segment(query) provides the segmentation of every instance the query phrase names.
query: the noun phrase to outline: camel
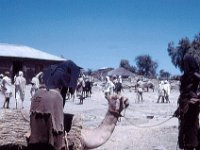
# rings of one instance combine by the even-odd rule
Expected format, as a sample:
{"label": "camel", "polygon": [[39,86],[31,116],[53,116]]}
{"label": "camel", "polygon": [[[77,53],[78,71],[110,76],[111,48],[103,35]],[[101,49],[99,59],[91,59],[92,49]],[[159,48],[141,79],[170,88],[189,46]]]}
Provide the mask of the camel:
{"label": "camel", "polygon": [[150,81],[148,81],[143,83],[145,84],[143,85],[145,89],[146,87],[147,92],[150,90],[148,89],[152,89],[153,93],[154,92],[154,88],[155,88],[153,83]]}
{"label": "camel", "polygon": [[[147,89],[146,90],[148,93],[149,89],[152,89],[153,93],[155,88],[154,85],[151,81],[141,81],[140,79],[140,85],[143,89],[143,90]],[[138,85],[138,83],[136,83],[135,87],[135,91]]]}
{"label": "camel", "polygon": [[[108,110],[105,116],[105,117],[99,126],[95,128],[83,128],[79,118],[71,114],[70,117],[73,118],[71,123],[70,119],[66,120],[64,118],[64,122],[65,130],[65,135],[61,134],[55,134],[56,138],[61,138],[63,135],[66,143],[64,149],[71,150],[84,150],[93,149],[99,147],[108,141],[112,134],[119,118],[122,117],[121,113],[124,109],[128,107],[129,105],[128,99],[122,96],[117,95],[113,96],[108,95],[106,98],[108,101]],[[42,138],[48,141],[49,139],[49,134],[51,130],[51,125],[46,128],[44,128],[47,124],[51,124],[51,119],[50,114],[40,114],[39,121],[37,119],[34,123],[33,121],[31,122],[36,124],[34,125],[40,125],[38,126],[43,127],[43,129],[39,128],[40,132],[45,130],[44,134],[45,134]],[[36,142],[30,143],[30,138],[31,132],[29,132],[26,136],[29,147],[28,148],[29,150],[36,149],[53,149],[58,150],[58,147],[53,147],[57,145],[51,145],[51,143],[45,141],[43,144],[43,142],[39,143]],[[71,125],[71,129],[67,129],[69,125]],[[37,133],[40,135],[41,133],[36,131],[35,133]],[[36,134],[32,135],[36,138]],[[42,119],[46,120],[45,122],[40,120],[44,120]],[[33,137],[32,140],[36,140]],[[35,130],[34,127],[33,130]],[[62,141],[61,139],[60,142]]]}
{"label": "camel", "polygon": [[116,83],[115,84],[114,92],[117,94],[120,94],[123,89],[122,84],[123,83],[118,82]]}
{"label": "camel", "polygon": [[80,124],[80,120],[75,117],[74,118],[72,122],[72,126],[70,131],[69,132],[66,136],[67,141],[69,149],[70,150],[82,150],[93,149],[99,147],[108,141],[112,134],[114,130],[119,117],[122,117],[121,113],[124,109],[128,107],[129,103],[127,98],[120,96],[107,96],[106,98],[108,101],[109,107],[104,119],[103,120],[100,125],[96,128],[82,128],[82,125]]}
{"label": "camel", "polygon": [[85,98],[90,97],[91,97],[92,91],[93,82],[92,82],[88,80],[84,81],[86,80],[84,80],[80,81],[77,85],[76,90],[79,96],[81,96]]}

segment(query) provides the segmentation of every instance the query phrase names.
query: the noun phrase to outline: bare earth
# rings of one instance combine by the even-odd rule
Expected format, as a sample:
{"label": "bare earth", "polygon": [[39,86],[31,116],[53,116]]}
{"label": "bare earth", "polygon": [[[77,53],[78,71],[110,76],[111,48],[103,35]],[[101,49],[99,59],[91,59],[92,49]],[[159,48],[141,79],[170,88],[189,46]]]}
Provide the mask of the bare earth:
{"label": "bare earth", "polygon": [[[178,122],[177,118],[173,118],[167,121],[166,120],[170,118],[177,106],[177,101],[179,94],[178,88],[171,91],[170,99],[171,103],[156,103],[158,95],[157,92],[157,88],[153,93],[151,90],[148,92],[144,92],[144,102],[139,104],[135,103],[136,97],[134,90],[125,89],[121,95],[128,97],[130,105],[126,111],[124,111],[124,116],[118,123],[110,139],[102,146],[97,149],[100,150],[174,150],[177,148]],[[101,122],[107,110],[107,101],[104,97],[102,90],[97,87],[93,87],[93,92],[92,96],[84,100],[84,104],[82,105],[79,104],[79,99],[75,98],[75,100],[67,100],[64,110],[65,113],[70,113],[83,116],[83,126],[89,128],[97,127]],[[26,98],[24,104],[25,108],[24,109],[28,114],[31,101],[30,100],[30,85],[28,85],[26,91]],[[0,114],[5,110],[2,109],[3,103],[3,97],[0,93]],[[10,110],[15,109],[15,99],[16,98],[12,97],[11,101]],[[18,104],[18,109],[22,107],[19,102]],[[4,116],[0,115],[0,119],[2,120]]]}

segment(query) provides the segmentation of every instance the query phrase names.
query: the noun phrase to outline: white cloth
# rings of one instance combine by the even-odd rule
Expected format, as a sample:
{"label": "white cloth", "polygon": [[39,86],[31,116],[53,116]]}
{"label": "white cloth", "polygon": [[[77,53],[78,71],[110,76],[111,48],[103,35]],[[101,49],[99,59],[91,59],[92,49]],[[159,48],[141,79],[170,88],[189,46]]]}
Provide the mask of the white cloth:
{"label": "white cloth", "polygon": [[118,80],[120,84],[121,83],[122,85],[122,78],[120,76]]}
{"label": "white cloth", "polygon": [[17,77],[16,78],[15,84],[16,92],[20,95],[20,99],[23,100],[24,100],[25,96],[26,81],[26,79],[21,75]]}
{"label": "white cloth", "polygon": [[170,90],[171,92],[170,87],[170,83],[165,83],[163,86],[164,91],[165,90],[167,96],[171,95],[170,94]]}
{"label": "white cloth", "polygon": [[40,84],[39,81],[39,79],[37,77],[33,77],[31,82],[34,86],[34,88],[38,89]]}
{"label": "white cloth", "polygon": [[159,83],[158,92],[158,96],[164,96],[165,92],[164,94],[164,83],[161,81],[160,85]]}
{"label": "white cloth", "polygon": [[12,84],[11,80],[8,76],[4,76],[2,80],[2,84],[4,92],[6,98],[10,98],[12,94],[12,86],[11,88]]}
{"label": "white cloth", "polygon": [[112,93],[115,86],[112,81],[108,80],[105,85],[104,90],[104,92],[108,92]]}
{"label": "white cloth", "polygon": [[137,92],[142,93],[143,91],[143,82],[139,80],[137,83]]}

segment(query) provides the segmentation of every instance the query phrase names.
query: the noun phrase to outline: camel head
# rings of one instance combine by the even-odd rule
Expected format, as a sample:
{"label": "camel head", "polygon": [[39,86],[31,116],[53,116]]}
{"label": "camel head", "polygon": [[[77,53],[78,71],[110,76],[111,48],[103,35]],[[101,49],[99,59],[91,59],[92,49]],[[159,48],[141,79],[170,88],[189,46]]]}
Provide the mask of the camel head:
{"label": "camel head", "polygon": [[122,116],[121,113],[123,110],[129,106],[128,98],[123,97],[123,96],[116,95],[114,96],[107,96],[106,99],[108,100],[109,108],[109,112],[115,116],[117,117],[117,118]]}

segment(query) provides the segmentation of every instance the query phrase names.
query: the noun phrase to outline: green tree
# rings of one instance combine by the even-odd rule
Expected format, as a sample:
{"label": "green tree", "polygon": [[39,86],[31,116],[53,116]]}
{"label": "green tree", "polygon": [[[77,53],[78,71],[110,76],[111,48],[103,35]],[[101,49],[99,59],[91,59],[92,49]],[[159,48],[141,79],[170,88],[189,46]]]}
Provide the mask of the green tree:
{"label": "green tree", "polygon": [[158,66],[157,62],[153,61],[151,57],[148,55],[139,55],[141,56],[137,56],[135,59],[138,70],[138,74],[143,75],[147,77],[155,77],[156,75],[156,70]]}
{"label": "green tree", "polygon": [[167,81],[170,77],[172,75],[168,72],[162,69],[159,71],[159,78],[162,79],[167,79]]}
{"label": "green tree", "polygon": [[193,55],[196,60],[197,60],[198,64],[200,64],[200,33],[196,35],[195,35],[194,39],[191,44],[191,48],[188,50],[188,54]]}
{"label": "green tree", "polygon": [[119,68],[120,67],[122,67],[134,73],[135,73],[137,68],[133,66],[130,65],[128,60],[124,59],[123,58],[120,62]]}
{"label": "green tree", "polygon": [[188,38],[186,37],[187,38],[182,38],[179,42],[177,47],[175,47],[173,42],[170,42],[168,45],[168,53],[172,60],[172,62],[175,66],[176,67],[180,68],[181,72],[183,70],[183,66],[182,61],[184,56],[188,51],[190,48],[190,42]]}
{"label": "green tree", "polygon": [[192,45],[193,48],[197,50],[198,49],[200,49],[200,33],[196,35],[195,35],[194,39],[191,45]]}
{"label": "green tree", "polygon": [[120,62],[119,68],[120,67],[122,67],[126,69],[129,69],[130,67],[129,61],[125,59],[122,59]]}
{"label": "green tree", "polygon": [[183,69],[183,58],[186,54],[194,56],[194,57],[200,65],[200,33],[199,33],[195,35],[191,43],[188,38],[182,38],[179,42],[177,46],[175,46],[173,42],[170,42],[168,45],[168,53],[171,58],[172,62],[173,63],[175,67],[179,68],[182,73]]}

